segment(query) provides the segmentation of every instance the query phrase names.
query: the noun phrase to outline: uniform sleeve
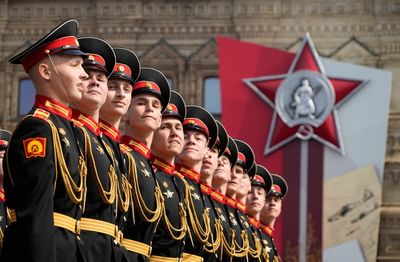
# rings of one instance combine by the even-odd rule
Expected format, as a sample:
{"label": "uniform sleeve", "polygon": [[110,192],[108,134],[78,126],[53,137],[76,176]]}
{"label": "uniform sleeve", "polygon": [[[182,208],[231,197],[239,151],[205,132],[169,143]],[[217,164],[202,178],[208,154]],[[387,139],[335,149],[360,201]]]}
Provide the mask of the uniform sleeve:
{"label": "uniform sleeve", "polygon": [[17,243],[16,252],[16,256],[22,256],[20,261],[56,261],[53,212],[53,185],[55,177],[55,172],[53,146],[51,129],[46,121],[32,117],[27,117],[19,125],[13,135],[9,144],[6,156],[5,174],[6,197],[10,200],[9,207],[15,209],[16,215],[16,239],[21,240]]}

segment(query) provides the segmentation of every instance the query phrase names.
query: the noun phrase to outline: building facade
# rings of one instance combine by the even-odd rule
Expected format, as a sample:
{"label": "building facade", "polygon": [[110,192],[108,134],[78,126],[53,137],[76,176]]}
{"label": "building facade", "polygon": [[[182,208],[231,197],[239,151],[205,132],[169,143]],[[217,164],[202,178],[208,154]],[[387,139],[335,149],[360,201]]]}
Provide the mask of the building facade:
{"label": "building facade", "polygon": [[[180,92],[188,104],[208,105],[215,94],[216,85],[207,85],[218,80],[218,58],[216,40],[218,34],[277,48],[296,51],[300,40],[306,32],[309,32],[321,56],[327,57],[337,60],[369,66],[391,71],[393,75],[383,192],[379,242],[378,261],[400,261],[400,160],[400,0],[217,0],[122,0],[118,1],[96,0],[79,1],[43,0],[30,1],[16,0],[0,0],[0,127],[12,130],[29,105],[32,90],[26,75],[20,67],[8,63],[8,59],[19,50],[23,49],[61,21],[68,18],[76,18],[80,24],[80,35],[93,35],[105,39],[113,46],[122,46],[134,50],[140,58],[142,65],[158,68],[167,75],[174,89]],[[218,108],[212,108],[213,113],[219,114]]]}

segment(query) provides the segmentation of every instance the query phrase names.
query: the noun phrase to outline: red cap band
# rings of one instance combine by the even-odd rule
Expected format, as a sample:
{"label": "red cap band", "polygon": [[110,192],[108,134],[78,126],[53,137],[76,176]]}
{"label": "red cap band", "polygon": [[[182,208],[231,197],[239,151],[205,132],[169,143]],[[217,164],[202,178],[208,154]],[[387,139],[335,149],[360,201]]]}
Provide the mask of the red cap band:
{"label": "red cap band", "polygon": [[66,37],[60,38],[50,42],[40,47],[32,52],[22,59],[21,63],[24,69],[27,74],[31,68],[37,63],[44,58],[49,54],[55,54],[64,50],[73,49],[79,49],[79,43],[76,37],[72,36],[68,36]]}
{"label": "red cap band", "polygon": [[129,66],[125,64],[120,63],[116,63],[114,67],[113,72],[117,73],[121,73],[130,76],[128,77],[132,77],[132,72]]}
{"label": "red cap band", "polygon": [[265,184],[265,183],[264,179],[260,176],[259,175],[255,175],[253,179],[254,182],[258,182],[264,184]]}
{"label": "red cap band", "polygon": [[178,108],[176,107],[177,106],[171,103],[170,102],[166,108],[166,111],[175,112],[175,113],[179,113],[178,110]]}
{"label": "red cap band", "polygon": [[238,152],[238,159],[242,161],[243,161],[244,164],[246,162],[246,158],[244,154],[240,152]]}
{"label": "red cap band", "polygon": [[97,63],[101,65],[102,66],[106,66],[106,64],[105,60],[102,58],[103,57],[97,54],[90,54],[92,53],[88,54],[88,56],[86,60],[89,60]]}
{"label": "red cap band", "polygon": [[274,192],[282,193],[281,190],[281,189],[278,185],[274,184],[273,184],[271,189],[273,193]]}
{"label": "red cap band", "polygon": [[155,83],[151,81],[139,81],[134,84],[132,91],[138,90],[141,89],[145,89],[152,90],[161,95],[161,92],[159,86]]}
{"label": "red cap band", "polygon": [[197,128],[203,131],[209,138],[209,131],[207,127],[204,122],[203,123],[200,119],[194,118],[185,118],[183,122],[183,126],[185,126]]}

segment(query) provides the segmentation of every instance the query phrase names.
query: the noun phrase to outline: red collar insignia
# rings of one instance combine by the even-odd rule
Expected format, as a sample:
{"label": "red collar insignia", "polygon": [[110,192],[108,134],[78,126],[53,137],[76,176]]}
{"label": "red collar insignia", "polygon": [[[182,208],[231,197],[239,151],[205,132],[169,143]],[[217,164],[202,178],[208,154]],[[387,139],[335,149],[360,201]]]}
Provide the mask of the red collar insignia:
{"label": "red collar insignia", "polygon": [[116,142],[120,142],[120,134],[119,130],[118,130],[114,127],[107,123],[107,122],[100,120],[99,125],[101,132],[102,132],[108,137]]}
{"label": "red collar insignia", "polygon": [[170,175],[173,175],[175,171],[175,166],[153,155],[151,155],[150,159],[154,167]]}
{"label": "red collar insignia", "polygon": [[44,96],[37,95],[35,99],[35,106],[55,114],[66,119],[70,121],[72,118],[72,109],[67,106],[62,104],[59,102]]}
{"label": "red collar insignia", "polygon": [[122,137],[121,142],[121,143],[126,145],[128,146],[143,156],[148,159],[150,159],[151,152],[149,148],[147,146],[135,139],[125,135],[125,136]]}
{"label": "red collar insignia", "polygon": [[200,173],[198,173],[195,171],[189,168],[177,164],[176,166],[176,170],[183,175],[188,178],[196,182],[197,183],[199,183],[200,179]]}

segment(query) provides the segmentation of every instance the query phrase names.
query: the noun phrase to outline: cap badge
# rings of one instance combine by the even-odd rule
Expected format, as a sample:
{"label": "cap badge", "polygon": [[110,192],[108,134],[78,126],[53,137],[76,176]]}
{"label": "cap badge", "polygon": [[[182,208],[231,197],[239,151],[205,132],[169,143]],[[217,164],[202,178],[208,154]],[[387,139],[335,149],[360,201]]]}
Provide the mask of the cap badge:
{"label": "cap badge", "polygon": [[150,82],[146,82],[145,86],[150,89],[153,89],[152,83]]}

